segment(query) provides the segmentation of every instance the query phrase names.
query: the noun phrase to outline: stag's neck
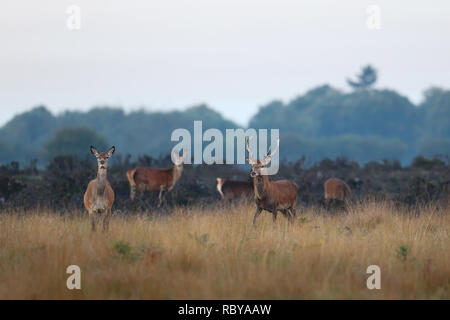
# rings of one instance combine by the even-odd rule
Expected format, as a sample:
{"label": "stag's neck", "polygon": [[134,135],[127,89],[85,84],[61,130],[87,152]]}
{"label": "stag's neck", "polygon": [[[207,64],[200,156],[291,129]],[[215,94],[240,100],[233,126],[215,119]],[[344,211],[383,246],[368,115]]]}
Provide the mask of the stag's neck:
{"label": "stag's neck", "polygon": [[266,195],[270,184],[270,180],[268,176],[266,175],[260,175],[262,176],[258,176],[253,179],[254,184],[254,188],[255,194],[258,199],[264,199]]}
{"label": "stag's neck", "polygon": [[107,171],[103,169],[99,169],[98,171],[96,188],[96,192],[98,195],[102,195],[104,192],[106,187],[107,179]]}

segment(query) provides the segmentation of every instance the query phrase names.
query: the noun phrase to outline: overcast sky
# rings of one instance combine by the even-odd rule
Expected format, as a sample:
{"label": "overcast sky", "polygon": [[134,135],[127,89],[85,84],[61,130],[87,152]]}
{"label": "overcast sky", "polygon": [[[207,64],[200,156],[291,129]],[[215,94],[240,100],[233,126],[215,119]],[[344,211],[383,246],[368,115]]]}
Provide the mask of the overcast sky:
{"label": "overcast sky", "polygon": [[[96,105],[123,106],[127,111],[144,107],[148,110],[172,110],[205,103],[241,124],[245,124],[260,106],[276,98],[287,102],[315,86],[327,83],[344,90],[348,90],[345,79],[355,74],[363,64],[371,63],[379,70],[380,76],[377,88],[394,88],[414,102],[420,101],[424,89],[434,85],[450,88],[450,0],[396,0],[376,1],[354,0],[289,0],[70,0],[5,0],[0,6],[0,126],[17,114],[41,103],[56,113],[69,109],[87,110]],[[66,9],[70,4],[81,7],[81,30],[68,30]],[[368,5],[378,5],[381,10],[381,28],[373,31],[366,26]]]}

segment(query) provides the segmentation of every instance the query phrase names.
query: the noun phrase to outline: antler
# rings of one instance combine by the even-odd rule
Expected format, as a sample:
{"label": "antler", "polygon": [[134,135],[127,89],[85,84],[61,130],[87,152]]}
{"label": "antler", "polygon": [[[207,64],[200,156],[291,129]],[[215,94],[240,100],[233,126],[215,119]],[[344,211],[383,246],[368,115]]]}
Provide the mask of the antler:
{"label": "antler", "polygon": [[249,144],[249,139],[253,138],[252,137],[251,135],[250,137],[246,137],[246,150],[248,151],[249,155],[249,159],[248,159],[250,164],[254,163],[255,161],[255,159],[253,154],[250,149]]}
{"label": "antler", "polygon": [[279,139],[277,139],[275,150],[272,152],[271,150],[272,146],[269,147],[267,155],[263,157],[262,163],[265,165],[269,164],[271,162],[272,158],[273,155],[276,154],[279,148]]}

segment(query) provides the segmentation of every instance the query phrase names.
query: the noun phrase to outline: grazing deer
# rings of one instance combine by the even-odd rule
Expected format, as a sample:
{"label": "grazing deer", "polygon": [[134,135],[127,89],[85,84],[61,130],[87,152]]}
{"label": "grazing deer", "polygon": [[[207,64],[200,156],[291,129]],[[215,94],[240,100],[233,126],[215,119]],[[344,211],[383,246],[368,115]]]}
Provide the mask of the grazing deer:
{"label": "grazing deer", "polygon": [[348,201],[350,201],[351,195],[351,190],[348,184],[343,181],[343,180],[335,178],[331,178],[326,180],[324,184],[324,196],[326,205],[328,209],[329,209],[332,202],[339,202],[346,207]]}
{"label": "grazing deer", "polygon": [[137,188],[141,195],[147,190],[154,192],[159,192],[158,201],[158,207],[161,206],[164,199],[164,193],[171,191],[182,174],[184,155],[180,157],[177,153],[173,152],[174,163],[175,162],[173,167],[169,169],[157,169],[140,167],[127,171],[126,175],[130,185],[130,199],[134,200]]}
{"label": "grazing deer", "polygon": [[86,209],[88,210],[91,222],[92,230],[95,231],[95,224],[96,216],[101,217],[103,221],[103,230],[107,230],[109,225],[109,220],[111,213],[111,209],[114,202],[114,192],[110,184],[107,179],[107,171],[109,159],[113,154],[115,150],[114,146],[107,152],[98,152],[92,145],[90,148],[91,152],[97,158],[98,168],[97,178],[90,181],[87,187],[87,189],[84,195],[84,204]]}
{"label": "grazing deer", "polygon": [[228,200],[242,197],[247,198],[253,197],[254,192],[253,189],[253,183],[248,181],[229,180],[220,178],[217,178],[217,190],[221,196],[222,200]]}
{"label": "grazing deer", "polygon": [[246,148],[249,154],[249,158],[246,158],[247,162],[251,164],[252,168],[250,175],[253,179],[255,201],[257,209],[253,219],[253,224],[255,224],[257,218],[263,210],[270,211],[273,215],[273,222],[276,221],[278,211],[280,211],[291,223],[296,214],[295,208],[296,206],[299,188],[295,183],[287,180],[282,180],[274,181],[270,180],[267,174],[267,166],[271,161],[274,154],[278,151],[279,145],[279,139],[277,140],[277,144],[274,151],[270,152],[271,146],[269,149],[270,155],[268,154],[261,160],[255,160],[248,144],[248,137],[246,140]]}

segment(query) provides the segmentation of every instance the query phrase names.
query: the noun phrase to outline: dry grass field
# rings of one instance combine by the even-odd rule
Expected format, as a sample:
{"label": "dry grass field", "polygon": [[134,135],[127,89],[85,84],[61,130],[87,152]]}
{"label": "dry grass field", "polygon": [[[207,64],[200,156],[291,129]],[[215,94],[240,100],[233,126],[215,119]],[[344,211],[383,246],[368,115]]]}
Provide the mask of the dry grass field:
{"label": "dry grass field", "polygon": [[[348,215],[340,214],[334,215],[319,213],[313,209],[299,210],[296,222],[290,226],[280,213],[274,226],[270,213],[263,212],[255,227],[251,224],[255,206],[242,204],[230,207],[178,208],[170,209],[169,215],[158,217],[136,214],[129,216],[116,215],[111,220],[109,232],[91,232],[87,214],[75,213],[71,217],[44,210],[24,213],[0,213],[0,299],[7,299],[433,299],[450,299],[450,212],[428,206],[417,210],[397,209],[386,203],[356,205]],[[81,268],[81,290],[68,290],[66,286],[66,267],[74,264]],[[369,290],[366,286],[367,277],[366,270],[369,265],[379,265],[381,269],[381,290]]]}

